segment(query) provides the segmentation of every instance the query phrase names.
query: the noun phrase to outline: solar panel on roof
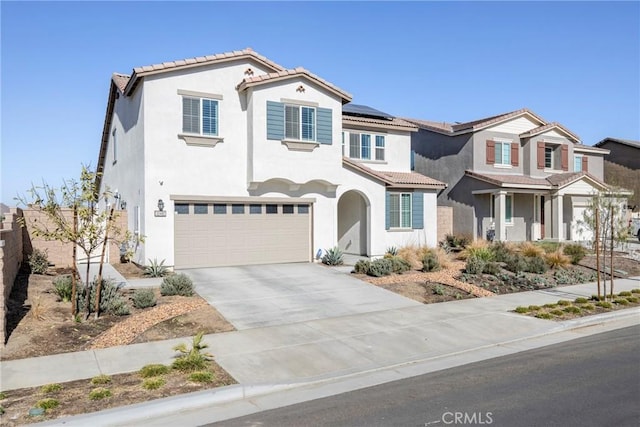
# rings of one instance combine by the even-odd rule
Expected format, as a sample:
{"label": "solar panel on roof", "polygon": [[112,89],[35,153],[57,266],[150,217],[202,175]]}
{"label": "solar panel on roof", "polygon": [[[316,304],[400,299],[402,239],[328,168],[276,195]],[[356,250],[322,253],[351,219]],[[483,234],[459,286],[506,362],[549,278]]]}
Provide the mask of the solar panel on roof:
{"label": "solar panel on roof", "polygon": [[377,118],[392,119],[394,118],[394,116],[368,106],[355,104],[349,104],[343,105],[342,109],[343,113],[351,115],[355,115],[371,117]]}

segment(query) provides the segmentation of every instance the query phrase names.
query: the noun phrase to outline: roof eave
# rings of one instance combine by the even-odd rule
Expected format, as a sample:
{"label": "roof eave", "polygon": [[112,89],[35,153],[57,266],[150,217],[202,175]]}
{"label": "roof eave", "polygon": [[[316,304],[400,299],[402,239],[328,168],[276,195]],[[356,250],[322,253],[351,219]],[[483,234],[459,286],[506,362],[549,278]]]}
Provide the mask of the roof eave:
{"label": "roof eave", "polygon": [[412,132],[416,132],[419,130],[417,126],[407,126],[398,124],[394,124],[390,121],[389,124],[377,123],[373,123],[363,122],[355,120],[351,120],[343,114],[342,118],[343,128],[346,124],[350,127],[371,128],[393,130]]}
{"label": "roof eave", "polygon": [[96,167],[96,187],[99,192],[102,179],[102,175],[104,171],[104,165],[106,157],[106,153],[111,126],[116,96],[119,91],[115,83],[111,79],[108,101],[103,128],[99,153],[98,163]]}
{"label": "roof eave", "polygon": [[295,74],[291,74],[269,78],[268,80],[257,81],[253,82],[241,81],[236,87],[237,92],[241,92],[249,88],[264,84],[286,80],[293,78],[303,78],[313,83],[322,87],[340,98],[343,105],[352,101],[352,97],[349,93],[342,91],[308,75],[307,73],[297,73]]}

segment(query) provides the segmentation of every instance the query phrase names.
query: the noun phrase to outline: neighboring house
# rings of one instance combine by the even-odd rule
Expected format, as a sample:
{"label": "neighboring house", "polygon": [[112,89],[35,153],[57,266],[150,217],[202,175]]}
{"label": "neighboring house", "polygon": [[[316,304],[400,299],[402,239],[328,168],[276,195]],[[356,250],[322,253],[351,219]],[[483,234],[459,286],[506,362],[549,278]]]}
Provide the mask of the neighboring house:
{"label": "neighboring house", "polygon": [[350,94],[302,68],[286,69],[249,49],[136,68],[131,75],[114,74],[111,82],[98,165],[101,189],[116,190],[129,213],[129,229],[146,239],[136,250],[135,261],[144,264],[153,258],[179,268],[312,261],[321,251],[338,245],[348,253],[380,257],[388,247],[409,244],[436,245],[436,199],[445,184],[410,170],[411,134],[417,131],[417,126],[363,106],[343,106],[351,101]]}
{"label": "neighboring house", "polygon": [[515,111],[470,122],[453,124],[412,119],[405,119],[420,127],[420,131],[412,136],[413,163],[416,171],[428,171],[435,178],[449,184],[439,197],[438,204],[453,207],[454,233],[471,235],[475,238],[492,238],[503,241],[519,241],[545,239],[564,240],[586,240],[592,237],[579,226],[591,194],[606,188],[603,179],[603,157],[608,150],[581,144],[578,136],[557,122],[549,123],[527,109]]}
{"label": "neighboring house", "polygon": [[640,141],[614,138],[608,137],[595,144],[595,146],[611,151],[605,156],[604,167],[604,178],[606,183],[618,187],[622,187],[633,191],[633,195],[629,195],[628,201],[633,211],[637,212],[640,207]]}

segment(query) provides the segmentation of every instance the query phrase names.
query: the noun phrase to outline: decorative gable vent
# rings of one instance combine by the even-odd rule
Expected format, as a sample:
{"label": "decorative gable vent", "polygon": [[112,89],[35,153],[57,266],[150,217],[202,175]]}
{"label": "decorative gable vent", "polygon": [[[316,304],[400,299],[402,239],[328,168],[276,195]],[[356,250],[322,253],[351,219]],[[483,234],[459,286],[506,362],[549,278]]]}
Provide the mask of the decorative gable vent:
{"label": "decorative gable vent", "polygon": [[252,76],[254,75],[254,71],[250,67],[245,70],[244,74],[248,76]]}

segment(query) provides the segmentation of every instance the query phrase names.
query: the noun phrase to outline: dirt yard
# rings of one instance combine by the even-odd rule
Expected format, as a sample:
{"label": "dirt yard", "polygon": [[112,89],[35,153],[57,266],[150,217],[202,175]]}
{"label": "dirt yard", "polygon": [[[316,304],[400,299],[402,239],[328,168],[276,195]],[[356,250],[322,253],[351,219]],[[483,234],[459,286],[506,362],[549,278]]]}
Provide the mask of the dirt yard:
{"label": "dirt yard", "polygon": [[[7,320],[8,339],[1,355],[3,361],[114,346],[184,337],[188,346],[196,332],[202,331],[206,334],[235,330],[216,310],[200,297],[160,296],[160,289],[155,289],[157,306],[144,309],[135,309],[130,300],[134,290],[122,291],[131,308],[131,314],[126,316],[102,315],[97,321],[91,316],[89,320],[77,322],[71,317],[71,303],[60,302],[53,291],[52,282],[56,274],[69,273],[65,271],[51,272],[47,275],[34,275],[22,271],[18,277],[9,301]],[[221,368],[212,361],[210,371],[214,373],[214,379],[204,383],[189,381],[185,375],[172,371],[164,377],[165,384],[155,390],[148,390],[142,387],[142,380],[137,373],[113,376],[107,386],[113,395],[107,399],[91,400],[87,397],[90,391],[97,387],[87,380],[61,384],[62,389],[53,393],[44,393],[38,388],[3,391],[0,395],[0,426],[10,426],[31,423],[49,419],[90,412],[231,384],[236,382]],[[54,398],[60,402],[57,408],[47,410],[44,416],[30,417],[27,412],[41,399]],[[143,277],[139,268],[134,265],[129,265],[120,270],[127,277]]]}

